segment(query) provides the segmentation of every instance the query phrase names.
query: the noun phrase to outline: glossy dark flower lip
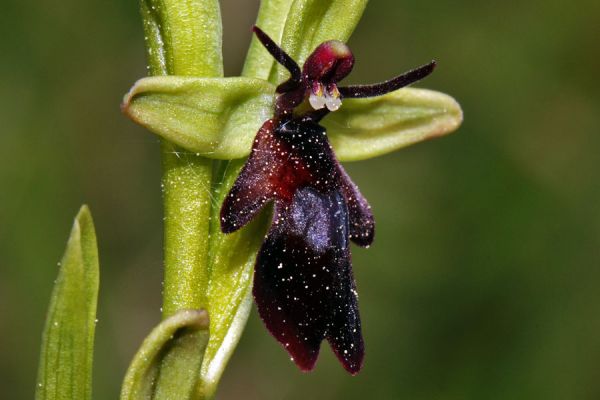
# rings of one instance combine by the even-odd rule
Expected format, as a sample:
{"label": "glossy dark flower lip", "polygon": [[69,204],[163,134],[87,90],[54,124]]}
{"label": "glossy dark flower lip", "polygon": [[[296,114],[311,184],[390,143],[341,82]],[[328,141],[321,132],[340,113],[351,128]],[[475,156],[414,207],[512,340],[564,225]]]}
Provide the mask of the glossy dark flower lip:
{"label": "glossy dark flower lip", "polygon": [[338,82],[350,73],[355,60],[349,48],[341,42],[329,41],[322,44],[308,57],[302,69],[260,29],[254,27],[256,35],[273,57],[290,71],[291,78],[277,87],[278,95],[273,118],[266,121],[256,135],[250,155],[224,202],[221,211],[221,230],[226,233],[234,232],[252,220],[263,207],[272,203],[274,208],[271,226],[256,259],[253,294],[261,317],[267,328],[289,353],[296,364],[305,372],[314,369],[322,340],[327,340],[345,369],[352,374],[358,373],[363,366],[364,350],[356,287],[352,272],[349,241],[368,248],[374,240],[374,218],[368,203],[337,160],[327,138],[325,129],[318,123],[324,116],[340,107],[343,99],[381,95],[407,85],[429,74],[435,66],[434,62],[382,83],[373,85],[338,87]]}

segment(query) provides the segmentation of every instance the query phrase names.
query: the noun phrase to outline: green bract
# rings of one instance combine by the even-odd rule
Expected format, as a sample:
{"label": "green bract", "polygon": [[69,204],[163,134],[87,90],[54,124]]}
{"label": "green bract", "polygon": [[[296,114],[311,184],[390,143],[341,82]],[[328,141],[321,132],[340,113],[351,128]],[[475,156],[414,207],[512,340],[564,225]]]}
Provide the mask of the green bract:
{"label": "green bract", "polygon": [[91,398],[92,369],[93,351],[99,278],[98,256],[95,231],[92,218],[87,206],[83,206],[75,219],[52,294],[43,335],[36,393],[36,400],[66,400],[77,399],[86,400]]}
{"label": "green bract", "polygon": [[132,400],[187,399],[194,398],[198,389],[197,383],[199,379],[204,350],[207,344],[209,335],[208,328],[209,324],[207,311],[201,310],[180,310],[160,323],[145,340],[133,360],[126,375],[121,394],[121,400]]}
{"label": "green bract", "polygon": [[209,308],[211,315],[211,339],[205,354],[205,360],[202,367],[202,377],[205,391],[208,395],[214,392],[226,364],[241,335],[252,306],[252,280],[255,257],[265,235],[269,216],[265,214],[234,234],[226,235],[221,232],[219,218],[220,206],[243,165],[243,160],[220,163],[219,183],[215,191],[215,201],[217,205],[213,210],[211,219],[209,265],[211,276],[208,292]]}

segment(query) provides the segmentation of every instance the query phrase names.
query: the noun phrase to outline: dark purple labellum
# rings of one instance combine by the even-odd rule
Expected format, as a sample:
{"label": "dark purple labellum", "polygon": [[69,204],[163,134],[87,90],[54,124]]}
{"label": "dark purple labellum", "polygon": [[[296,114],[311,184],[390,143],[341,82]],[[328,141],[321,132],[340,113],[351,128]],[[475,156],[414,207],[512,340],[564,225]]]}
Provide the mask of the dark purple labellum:
{"label": "dark purple labellum", "polygon": [[327,139],[325,129],[317,123],[329,112],[340,107],[343,97],[365,97],[384,94],[416,81],[432,71],[433,63],[381,84],[338,88],[337,83],[351,71],[354,61],[352,54],[345,44],[335,41],[325,42],[312,53],[302,69],[262,31],[255,26],[257,36],[273,56],[291,72],[291,78],[279,86],[274,119],[267,120],[256,135],[250,156],[223,204],[221,211],[221,230],[228,234],[247,224],[267,204],[274,203],[273,221],[257,257],[253,292],[260,315],[268,329],[290,354],[297,365],[306,372],[314,367],[322,341],[326,339],[346,369],[354,375],[362,368],[364,349],[355,284],[352,273],[349,244],[350,239],[360,246],[370,246],[374,237],[374,219],[369,205],[337,160]]}

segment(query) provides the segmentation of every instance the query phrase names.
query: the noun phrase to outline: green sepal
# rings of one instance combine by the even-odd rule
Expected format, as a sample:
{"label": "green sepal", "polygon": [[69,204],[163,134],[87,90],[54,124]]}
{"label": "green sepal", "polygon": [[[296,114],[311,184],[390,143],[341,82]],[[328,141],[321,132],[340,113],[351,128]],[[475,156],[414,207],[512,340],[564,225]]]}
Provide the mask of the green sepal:
{"label": "green sepal", "polygon": [[249,152],[254,135],[263,123],[272,116],[272,108],[275,88],[264,80],[240,77],[230,78],[203,78],[172,76],[160,76],[140,79],[125,96],[121,108],[131,119],[167,140],[189,151],[209,158],[220,159],[232,159],[246,156]]}
{"label": "green sepal", "polygon": [[209,323],[208,313],[204,310],[180,310],[161,322],[144,341],[131,363],[126,375],[121,393],[121,400],[204,399],[198,392],[198,382],[203,356],[209,337],[208,327]]}
{"label": "green sepal", "polygon": [[[274,86],[262,80],[249,78],[195,78],[166,76],[145,78],[138,81],[124,99],[123,110],[134,120],[164,138],[191,152],[218,159],[234,159],[247,156],[256,132],[265,120],[271,117]],[[451,97],[442,93],[424,89],[406,88],[382,96],[363,99],[345,99],[340,109],[327,115],[322,121],[338,158],[342,161],[351,161],[372,158],[427,139],[444,135],[455,130],[462,121],[462,111],[458,103]]]}
{"label": "green sepal", "polygon": [[331,143],[340,161],[362,160],[378,156],[427,139],[447,134],[458,128],[462,121],[462,111],[459,104],[451,97],[439,92],[423,89],[406,88],[378,97],[359,99],[346,99],[339,110],[328,115],[322,122],[326,129]]}
{"label": "green sepal", "polygon": [[84,204],[76,216],[60,266],[58,277],[55,282],[51,298],[42,339],[41,354],[37,381],[36,400],[67,400],[76,399],[87,400],[91,398],[92,384],[92,368],[97,301],[99,282],[99,267],[96,237],[92,217],[88,208]]}

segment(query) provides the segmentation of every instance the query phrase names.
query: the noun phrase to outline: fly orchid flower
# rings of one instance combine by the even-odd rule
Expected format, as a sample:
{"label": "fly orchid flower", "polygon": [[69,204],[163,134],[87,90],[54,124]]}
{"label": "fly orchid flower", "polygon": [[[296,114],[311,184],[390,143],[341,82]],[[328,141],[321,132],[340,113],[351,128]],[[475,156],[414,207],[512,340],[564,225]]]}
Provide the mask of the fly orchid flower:
{"label": "fly orchid flower", "polygon": [[368,248],[374,237],[374,218],[368,203],[337,160],[327,138],[325,128],[318,123],[327,114],[340,108],[344,99],[380,96],[422,79],[434,70],[435,61],[382,83],[356,86],[337,86],[351,71],[355,60],[348,46],[339,41],[327,41],[317,47],[300,68],[294,60],[258,27],[253,27],[257,37],[273,57],[291,73],[290,78],[277,87],[274,116],[263,124],[255,137],[250,155],[221,207],[221,230],[225,233],[234,232],[250,222],[266,204],[275,203],[271,226],[256,259],[253,292],[259,313],[267,328],[289,353],[297,365],[304,371],[312,370],[318,357],[321,342],[326,339],[346,370],[352,374],[357,374],[363,365],[364,349],[356,288],[352,272],[349,241]]}

